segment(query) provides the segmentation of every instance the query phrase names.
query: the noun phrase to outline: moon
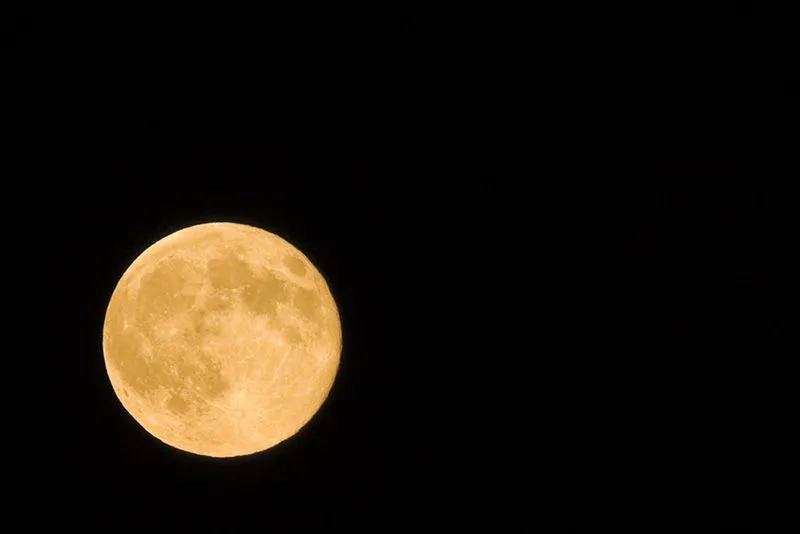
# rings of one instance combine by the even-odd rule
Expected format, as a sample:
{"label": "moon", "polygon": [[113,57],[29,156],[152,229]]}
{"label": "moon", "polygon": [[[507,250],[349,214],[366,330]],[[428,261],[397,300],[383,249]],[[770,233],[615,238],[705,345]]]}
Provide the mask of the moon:
{"label": "moon", "polygon": [[221,458],[243,456],[263,451],[295,435],[319,410],[331,390],[339,364],[342,345],[341,325],[337,306],[324,277],[305,255],[281,237],[261,229],[241,224],[222,222],[190,226],[162,238],[139,255],[121,277],[110,298],[103,326],[103,349],[106,370],[114,392],[125,409],[147,432],[170,446],[193,454]]}

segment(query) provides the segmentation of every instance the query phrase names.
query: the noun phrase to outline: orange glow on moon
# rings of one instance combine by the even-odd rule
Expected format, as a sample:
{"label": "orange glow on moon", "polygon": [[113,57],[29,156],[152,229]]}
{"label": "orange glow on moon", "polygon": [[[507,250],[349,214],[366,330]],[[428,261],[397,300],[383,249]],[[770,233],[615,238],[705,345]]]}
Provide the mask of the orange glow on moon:
{"label": "orange glow on moon", "polygon": [[103,331],[103,346],[106,369],[114,391],[128,413],[153,436],[173,447],[196,454],[215,457],[243,456],[265,450],[295,435],[316,413],[330,392],[339,364],[342,336],[338,310],[325,279],[306,256],[282,238],[258,228],[234,223],[207,223],[186,228],[162,238],[137,257],[120,279],[108,304]]}

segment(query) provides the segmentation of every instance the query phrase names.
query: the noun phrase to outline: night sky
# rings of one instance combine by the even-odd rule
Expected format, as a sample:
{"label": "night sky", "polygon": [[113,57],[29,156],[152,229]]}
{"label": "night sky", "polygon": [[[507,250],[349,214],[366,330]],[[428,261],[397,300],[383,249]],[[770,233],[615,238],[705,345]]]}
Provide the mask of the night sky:
{"label": "night sky", "polygon": [[[786,404],[783,293],[788,253],[785,185],[795,174],[789,156],[796,146],[787,132],[796,85],[780,56],[783,39],[748,11],[716,13],[682,33],[682,48],[642,27],[631,32],[639,47],[611,37],[605,50],[534,35],[537,51],[526,57],[510,16],[489,8],[459,14],[319,13],[315,16],[38,12],[4,22],[4,51],[13,97],[7,101],[4,188],[6,294],[12,295],[6,386],[8,488],[28,522],[140,532],[216,530],[235,532],[320,531],[325,528],[413,529],[483,526],[498,532],[529,530],[552,518],[564,532],[581,523],[604,525],[596,510],[630,522],[640,513],[651,522],[700,509],[713,524],[744,526],[780,444],[779,406]],[[342,318],[344,349],[334,389],[317,416],[292,439],[253,457],[212,461],[170,448],[145,432],[118,403],[105,373],[101,342],[104,312],[117,280],[139,253],[161,237],[188,225],[213,221],[241,222],[276,232],[304,252],[327,278]]]}

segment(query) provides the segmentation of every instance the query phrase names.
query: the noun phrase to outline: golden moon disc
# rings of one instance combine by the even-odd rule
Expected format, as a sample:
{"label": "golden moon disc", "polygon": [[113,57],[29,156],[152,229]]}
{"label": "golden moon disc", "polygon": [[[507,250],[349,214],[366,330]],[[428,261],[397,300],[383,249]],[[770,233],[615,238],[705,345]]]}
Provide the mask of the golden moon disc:
{"label": "golden moon disc", "polygon": [[196,454],[215,457],[243,456],[265,450],[296,434],[318,411],[333,385],[341,352],[341,327],[337,307],[325,279],[306,256],[282,238],[259,228],[233,223],[209,223],[184,228],[156,242],[135,259],[118,282],[107,308],[103,331],[103,347],[106,369],[114,391],[125,409],[148,432],[166,444]]}

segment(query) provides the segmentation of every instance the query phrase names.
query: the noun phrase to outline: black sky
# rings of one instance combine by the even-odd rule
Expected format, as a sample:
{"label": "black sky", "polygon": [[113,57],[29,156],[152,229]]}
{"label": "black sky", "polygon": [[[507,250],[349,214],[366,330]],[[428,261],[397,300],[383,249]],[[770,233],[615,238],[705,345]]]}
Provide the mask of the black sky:
{"label": "black sky", "polygon": [[[793,175],[791,120],[796,82],[783,60],[781,24],[749,9],[652,15],[634,27],[607,34],[585,21],[521,28],[519,17],[479,8],[464,13],[338,12],[308,14],[120,13],[37,12],[4,22],[9,98],[3,196],[8,293],[13,295],[9,377],[8,471],[14,473],[11,492],[31,509],[26,521],[137,531],[206,528],[235,532],[314,531],[332,527],[419,528],[485,524],[506,532],[555,516],[559,527],[594,522],[592,509],[631,521],[702,511],[720,524],[751,525],[746,516],[780,433],[773,418],[783,400],[783,283],[787,261],[785,187]],[[275,232],[301,248],[327,277],[344,322],[344,352],[335,388],[317,417],[294,438],[254,458],[218,462],[167,448],[140,428],[117,403],[105,374],[101,346],[102,318],[114,285],[131,261],[156,239],[187,225],[216,220],[248,223]]]}

